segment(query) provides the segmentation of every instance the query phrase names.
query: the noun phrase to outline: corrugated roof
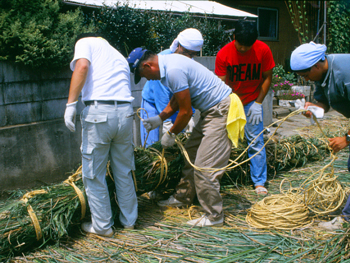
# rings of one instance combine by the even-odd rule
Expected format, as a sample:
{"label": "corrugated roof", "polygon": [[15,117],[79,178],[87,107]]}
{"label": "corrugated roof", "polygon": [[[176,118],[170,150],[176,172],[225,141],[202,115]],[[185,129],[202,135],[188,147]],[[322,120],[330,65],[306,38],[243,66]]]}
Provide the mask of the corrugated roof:
{"label": "corrugated roof", "polygon": [[120,4],[128,3],[129,6],[136,9],[148,10],[167,11],[177,12],[181,13],[186,12],[197,14],[220,16],[231,17],[243,17],[256,18],[257,16],[244,11],[229,7],[213,1],[157,1],[125,0],[63,0],[63,2],[73,4],[87,6],[94,6],[99,7],[104,5],[112,7],[116,5],[119,1]]}

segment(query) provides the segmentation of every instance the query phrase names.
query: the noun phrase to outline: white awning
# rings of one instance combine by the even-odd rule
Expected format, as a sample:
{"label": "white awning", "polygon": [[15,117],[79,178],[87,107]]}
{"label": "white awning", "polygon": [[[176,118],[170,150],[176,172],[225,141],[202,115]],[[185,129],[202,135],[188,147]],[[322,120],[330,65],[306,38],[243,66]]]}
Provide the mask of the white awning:
{"label": "white awning", "polygon": [[168,11],[180,13],[188,12],[193,14],[210,15],[224,17],[236,17],[241,18],[246,17],[253,18],[257,18],[257,16],[234,8],[228,7],[219,3],[212,1],[157,1],[159,0],[152,1],[130,0],[63,0],[63,2],[71,4],[87,6],[96,7],[100,7],[104,5],[112,7],[116,5],[118,2],[123,5],[124,3],[128,3],[129,7],[137,9],[145,10]]}

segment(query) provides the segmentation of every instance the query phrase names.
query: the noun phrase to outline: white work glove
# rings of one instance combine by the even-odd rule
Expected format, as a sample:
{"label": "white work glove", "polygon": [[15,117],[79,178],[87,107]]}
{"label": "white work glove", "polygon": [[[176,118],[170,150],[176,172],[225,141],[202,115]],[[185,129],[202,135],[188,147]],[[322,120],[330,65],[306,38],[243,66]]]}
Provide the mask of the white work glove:
{"label": "white work glove", "polygon": [[303,98],[304,99],[299,100],[301,99],[297,99],[295,102],[295,106],[297,110],[304,109],[305,103],[305,99]]}
{"label": "white work glove", "polygon": [[76,113],[76,106],[78,101],[77,101],[70,103],[66,104],[66,108],[64,116],[65,124],[68,129],[72,132],[75,132]]}
{"label": "white work glove", "polygon": [[192,133],[193,129],[195,125],[195,123],[193,119],[193,118],[192,116],[188,123],[186,128],[186,132]]}
{"label": "white work glove", "polygon": [[167,122],[163,122],[163,128],[162,130],[163,134],[170,130],[173,125],[174,124],[170,121],[165,121]]}
{"label": "white work glove", "polygon": [[167,132],[162,136],[161,143],[162,147],[165,148],[173,146],[175,143],[176,136],[175,134],[170,132],[169,130],[168,132]]}
{"label": "white work glove", "polygon": [[260,104],[256,102],[255,101],[249,109],[247,115],[248,117],[251,116],[249,120],[249,123],[252,123],[254,125],[259,124],[262,120],[262,104]]}
{"label": "white work glove", "polygon": [[[324,109],[320,107],[316,106],[308,106],[307,109],[309,111],[318,119],[320,119],[324,117]],[[312,115],[310,120],[312,125],[316,123],[315,122],[313,118],[313,117]]]}
{"label": "white work glove", "polygon": [[154,129],[158,127],[162,124],[162,121],[159,115],[158,115],[154,117],[153,117],[143,120],[143,124],[145,128],[147,131],[148,132],[149,132]]}

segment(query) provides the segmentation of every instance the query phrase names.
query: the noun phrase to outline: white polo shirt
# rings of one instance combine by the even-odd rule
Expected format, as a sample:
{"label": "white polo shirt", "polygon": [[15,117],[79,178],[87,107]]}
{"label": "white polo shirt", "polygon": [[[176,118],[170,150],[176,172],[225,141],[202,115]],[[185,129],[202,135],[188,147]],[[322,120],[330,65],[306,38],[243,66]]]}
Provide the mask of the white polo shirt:
{"label": "white polo shirt", "polygon": [[189,88],[191,99],[191,103],[194,108],[203,112],[216,105],[232,93],[232,89],[228,86],[212,72],[207,68],[194,60],[182,55],[176,54],[171,54],[167,55],[158,55],[158,60],[160,71],[161,80],[162,84],[170,89],[173,94]]}
{"label": "white polo shirt", "polygon": [[81,38],[76,44],[75,47],[74,57],[70,64],[71,71],[74,71],[76,62],[79,59],[83,58],[87,59],[90,63],[89,69],[86,81],[81,93],[82,93],[82,101],[97,100],[109,100],[126,101],[130,102],[135,99],[131,96],[130,79],[130,71],[128,63],[121,53],[111,46],[107,41],[102,38],[93,37]]}

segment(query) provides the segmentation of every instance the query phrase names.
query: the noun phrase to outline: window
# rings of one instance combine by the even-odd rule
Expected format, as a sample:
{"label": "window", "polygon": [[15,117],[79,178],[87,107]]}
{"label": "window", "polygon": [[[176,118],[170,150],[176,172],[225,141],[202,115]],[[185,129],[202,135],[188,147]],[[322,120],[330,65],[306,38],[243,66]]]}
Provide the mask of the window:
{"label": "window", "polygon": [[259,39],[266,40],[278,40],[278,11],[277,9],[267,8],[259,8],[261,7],[257,8],[258,22],[258,35]]}

